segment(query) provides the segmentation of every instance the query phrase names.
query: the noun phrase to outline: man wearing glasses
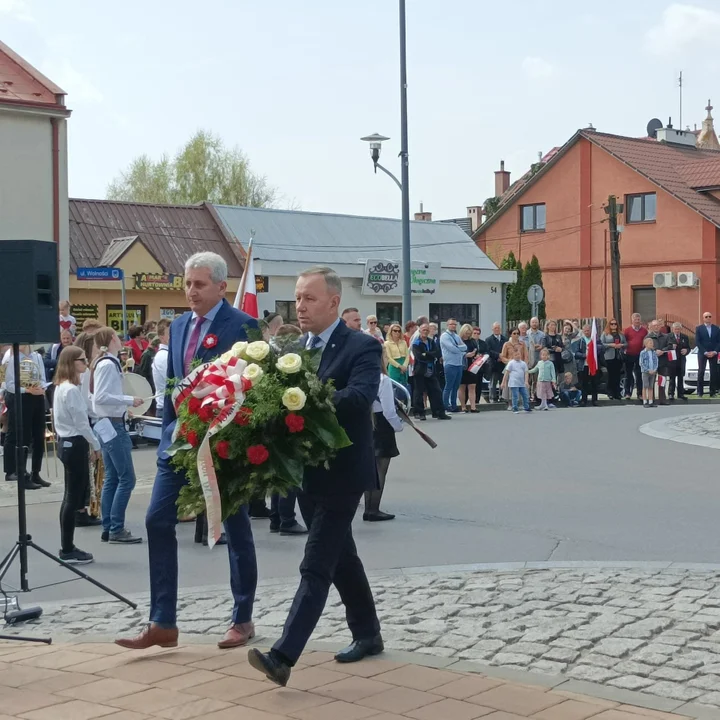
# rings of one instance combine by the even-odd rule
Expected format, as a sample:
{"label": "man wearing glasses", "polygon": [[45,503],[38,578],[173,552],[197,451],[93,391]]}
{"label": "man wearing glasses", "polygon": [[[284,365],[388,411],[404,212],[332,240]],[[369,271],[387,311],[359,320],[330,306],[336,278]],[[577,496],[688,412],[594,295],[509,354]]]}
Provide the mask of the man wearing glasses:
{"label": "man wearing glasses", "polygon": [[712,322],[712,313],[706,311],[703,315],[703,324],[696,327],[695,339],[698,350],[698,378],[697,385],[698,397],[703,397],[705,370],[709,365],[710,383],[710,397],[715,397],[718,387],[718,353],[720,349],[720,328]]}

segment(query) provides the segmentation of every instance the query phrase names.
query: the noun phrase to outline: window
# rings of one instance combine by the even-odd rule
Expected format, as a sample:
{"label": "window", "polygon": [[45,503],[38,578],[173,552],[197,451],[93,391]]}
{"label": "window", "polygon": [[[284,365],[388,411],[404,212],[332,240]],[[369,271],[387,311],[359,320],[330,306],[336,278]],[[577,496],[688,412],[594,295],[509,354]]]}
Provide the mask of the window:
{"label": "window", "polygon": [[285,323],[297,324],[296,304],[294,300],[289,301],[276,301],[275,306],[275,312],[282,316]]}
{"label": "window", "polygon": [[649,321],[649,319],[656,317],[656,290],[652,287],[632,287],[632,294],[633,300],[632,309],[633,313],[639,313],[644,320]]}
{"label": "window", "polygon": [[479,322],[479,304],[441,304],[431,303],[429,306],[429,318],[431,322],[437,323],[439,327],[444,327],[444,323],[451,318],[457,319],[459,326],[466,323],[477,326]]}
{"label": "window", "polygon": [[521,232],[545,231],[546,226],[546,207],[544,203],[542,204],[520,206],[521,216]]}
{"label": "window", "polygon": [[656,220],[656,193],[644,193],[646,194],[628,195],[626,205],[626,223],[652,222]]}
{"label": "window", "polygon": [[376,305],[376,316],[377,316],[380,328],[382,329],[385,324],[394,323],[402,323],[402,303],[384,303],[378,302]]}

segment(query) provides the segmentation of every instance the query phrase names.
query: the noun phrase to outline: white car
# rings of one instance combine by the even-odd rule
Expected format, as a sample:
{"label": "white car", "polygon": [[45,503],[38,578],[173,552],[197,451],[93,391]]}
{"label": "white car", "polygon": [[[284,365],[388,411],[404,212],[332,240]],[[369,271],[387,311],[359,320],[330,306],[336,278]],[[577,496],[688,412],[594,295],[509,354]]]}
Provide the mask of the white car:
{"label": "white car", "polygon": [[[698,372],[698,355],[697,347],[694,347],[686,357],[686,363],[685,372],[683,380],[685,391],[691,393],[696,392],[697,388]],[[710,378],[709,366],[706,366],[704,374],[704,384],[706,388],[709,386]]]}

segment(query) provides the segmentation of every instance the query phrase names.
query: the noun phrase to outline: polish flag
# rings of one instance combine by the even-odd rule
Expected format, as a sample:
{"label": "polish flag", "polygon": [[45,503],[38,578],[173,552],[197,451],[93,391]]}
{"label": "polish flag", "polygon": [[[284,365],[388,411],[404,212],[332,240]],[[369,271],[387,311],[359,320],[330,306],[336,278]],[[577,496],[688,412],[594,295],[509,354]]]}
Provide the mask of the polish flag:
{"label": "polish flag", "polygon": [[669,379],[668,376],[662,375],[658,375],[658,386],[662,388],[666,387],[669,383]]}
{"label": "polish flag", "polygon": [[257,319],[259,315],[258,306],[254,267],[253,249],[252,239],[248,246],[248,251],[246,256],[245,269],[233,304],[235,308],[243,311],[252,317]]}
{"label": "polish flag", "polygon": [[597,335],[595,319],[593,317],[590,341],[587,344],[587,361],[589,373],[593,376],[597,374],[598,370],[597,345]]}
{"label": "polish flag", "polygon": [[667,351],[667,357],[668,361],[675,361],[678,359],[678,355],[676,350],[671,350]]}

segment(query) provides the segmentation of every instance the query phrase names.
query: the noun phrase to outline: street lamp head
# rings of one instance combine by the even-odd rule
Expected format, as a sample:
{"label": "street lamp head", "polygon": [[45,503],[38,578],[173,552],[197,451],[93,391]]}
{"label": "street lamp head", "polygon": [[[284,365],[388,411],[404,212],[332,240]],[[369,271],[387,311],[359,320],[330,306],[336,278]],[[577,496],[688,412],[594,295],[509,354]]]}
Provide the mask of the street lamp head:
{"label": "street lamp head", "polygon": [[377,164],[379,160],[382,142],[389,140],[390,138],[381,135],[377,133],[361,138],[361,141],[368,142],[370,147],[371,154],[374,164]]}

